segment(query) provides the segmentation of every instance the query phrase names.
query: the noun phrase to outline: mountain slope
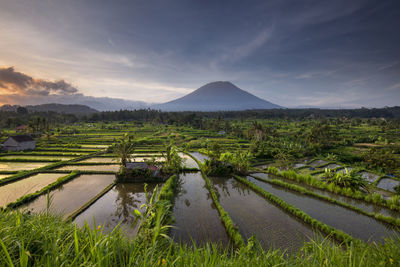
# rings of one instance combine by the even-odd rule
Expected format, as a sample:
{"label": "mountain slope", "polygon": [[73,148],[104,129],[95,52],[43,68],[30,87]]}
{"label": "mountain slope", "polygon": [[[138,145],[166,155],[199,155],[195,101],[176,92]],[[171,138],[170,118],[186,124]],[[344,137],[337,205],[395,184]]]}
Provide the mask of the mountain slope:
{"label": "mountain slope", "polygon": [[187,95],[172,101],[161,104],[153,105],[152,109],[159,109],[165,111],[225,111],[236,110],[259,109],[267,109],[282,108],[282,107],[257,97],[243,90],[228,82],[218,81],[220,82],[214,82],[204,85],[193,92]]}

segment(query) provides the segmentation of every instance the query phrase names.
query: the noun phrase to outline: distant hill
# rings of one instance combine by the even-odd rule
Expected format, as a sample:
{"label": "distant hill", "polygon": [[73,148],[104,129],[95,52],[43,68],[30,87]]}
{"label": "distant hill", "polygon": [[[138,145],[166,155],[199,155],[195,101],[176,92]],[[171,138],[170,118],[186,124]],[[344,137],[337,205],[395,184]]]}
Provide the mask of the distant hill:
{"label": "distant hill", "polygon": [[65,95],[48,95],[44,97],[21,95],[16,94],[5,97],[0,94],[0,103],[17,103],[21,106],[26,106],[31,105],[33,106],[50,103],[65,104],[69,104],[82,105],[87,106],[98,111],[105,111],[126,110],[124,109],[130,110],[148,108],[150,105],[142,101],[135,101],[117,98],[101,97],[86,96],[82,94],[78,93],[79,94]]}
{"label": "distant hill", "polygon": [[116,98],[100,97],[95,97],[83,96],[75,100],[75,103],[85,105],[100,111],[107,111],[128,110],[141,109],[148,108],[148,104],[142,101],[135,101],[123,99]]}
{"label": "distant hill", "polygon": [[[99,112],[97,110],[84,105],[72,104],[66,105],[62,104],[50,103],[51,104],[31,105],[25,106],[25,107],[28,111],[29,112],[49,112],[49,111],[53,112],[69,114],[82,115],[90,114]],[[16,112],[19,106],[17,105],[5,105],[1,107],[0,108],[1,111],[12,111]]]}
{"label": "distant hill", "polygon": [[237,87],[230,82],[224,81],[215,82],[209,83],[199,88],[193,92],[187,95],[172,101],[161,104],[152,105],[151,109],[159,109],[163,111],[233,111],[238,110],[261,109],[278,109],[282,107],[255,96]]}

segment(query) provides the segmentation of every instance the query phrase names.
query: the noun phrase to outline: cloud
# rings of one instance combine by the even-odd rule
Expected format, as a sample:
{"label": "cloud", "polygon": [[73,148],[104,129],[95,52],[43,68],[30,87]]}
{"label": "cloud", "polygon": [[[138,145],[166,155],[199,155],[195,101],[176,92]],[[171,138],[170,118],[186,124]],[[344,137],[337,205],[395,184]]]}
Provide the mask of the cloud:
{"label": "cloud", "polygon": [[272,37],[273,28],[269,27],[259,32],[249,40],[247,40],[239,45],[233,46],[224,47],[223,52],[222,50],[222,55],[211,61],[211,67],[215,68],[222,63],[227,63],[232,64],[240,61],[250,56],[265,45]]}
{"label": "cloud", "polygon": [[395,90],[400,89],[400,82],[399,82],[395,84],[390,87],[389,86],[389,90]]}
{"label": "cloud", "polygon": [[79,90],[63,80],[59,80],[54,82],[41,79],[36,79],[30,76],[20,72],[15,71],[13,66],[6,68],[0,68],[0,89],[7,94],[31,95],[35,95],[46,96],[51,94],[68,95],[77,93]]}

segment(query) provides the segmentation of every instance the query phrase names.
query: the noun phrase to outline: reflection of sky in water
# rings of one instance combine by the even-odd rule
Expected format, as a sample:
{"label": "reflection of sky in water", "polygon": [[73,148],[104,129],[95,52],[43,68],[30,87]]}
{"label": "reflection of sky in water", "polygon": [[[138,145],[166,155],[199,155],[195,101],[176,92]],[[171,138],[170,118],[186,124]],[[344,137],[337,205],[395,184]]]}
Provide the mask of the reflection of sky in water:
{"label": "reflection of sky in water", "polygon": [[[142,212],[145,209],[140,210],[140,206],[146,202],[144,187],[144,183],[120,183],[115,186],[76,218],[75,221],[78,226],[83,226],[86,221],[91,227],[94,221],[96,225],[102,225],[104,232],[109,233],[119,224],[123,231],[130,237],[135,237],[137,229],[139,225],[133,226],[136,217],[132,215],[136,208]],[[150,196],[157,184],[148,184],[147,189]]]}
{"label": "reflection of sky in water", "polygon": [[377,187],[393,192],[395,192],[394,186],[395,187],[399,185],[400,185],[400,181],[398,181],[390,179],[384,178],[385,179],[381,179],[378,184]]}
{"label": "reflection of sky in water", "polygon": [[173,215],[176,220],[171,231],[171,235],[177,242],[181,241],[187,244],[192,244],[192,239],[198,244],[203,244],[207,242],[224,243],[222,244],[227,245],[229,241],[224,227],[220,219],[209,192],[206,187],[205,182],[199,171],[195,173],[191,173],[181,174],[178,183],[178,188],[173,211]]}
{"label": "reflection of sky in water", "polygon": [[3,171],[13,171],[26,170],[30,170],[38,168],[51,164],[51,162],[1,162],[0,165],[0,170]]}
{"label": "reflection of sky in water", "polygon": [[284,188],[260,181],[252,177],[248,177],[248,180],[261,187],[265,190],[278,197],[284,201],[298,208],[308,214],[312,217],[330,226],[343,231],[351,235],[356,238],[366,241],[384,241],[382,239],[398,233],[387,225],[373,218],[361,214],[355,211],[347,209],[343,207],[292,191]]}
{"label": "reflection of sky in water", "polygon": [[[61,215],[66,216],[77,210],[111,184],[115,179],[115,175],[99,175],[82,175],[73,179],[55,190],[51,191],[52,199],[51,211]],[[47,195],[43,195],[26,205],[25,207],[29,210],[36,212],[44,211],[47,207]]]}
{"label": "reflection of sky in water", "polygon": [[211,177],[210,179],[217,190],[217,194],[222,207],[227,211],[233,222],[237,225],[242,236],[246,239],[254,235],[261,243],[264,248],[267,249],[272,247],[296,251],[303,245],[303,241],[307,241],[309,237],[313,236],[312,229],[308,226],[294,218],[260,196],[245,185],[232,178],[216,177]]}

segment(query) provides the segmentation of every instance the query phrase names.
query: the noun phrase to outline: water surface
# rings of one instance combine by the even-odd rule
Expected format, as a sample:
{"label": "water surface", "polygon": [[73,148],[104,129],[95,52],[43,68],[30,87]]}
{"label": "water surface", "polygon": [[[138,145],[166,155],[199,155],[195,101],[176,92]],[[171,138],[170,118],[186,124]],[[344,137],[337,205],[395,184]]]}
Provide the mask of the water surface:
{"label": "water surface", "polygon": [[195,160],[186,154],[182,153],[179,153],[179,156],[184,159],[183,165],[187,167],[188,168],[199,168]]}
{"label": "water surface", "polygon": [[108,165],[69,165],[63,166],[59,168],[56,168],[56,170],[68,170],[72,171],[74,170],[85,171],[107,171],[118,172],[120,165],[115,164],[112,164]]}
{"label": "water surface", "polygon": [[199,171],[195,173],[191,173],[181,174],[179,177],[178,193],[175,199],[175,202],[173,210],[173,215],[176,220],[171,231],[171,237],[177,242],[184,242],[188,244],[195,242],[196,245],[200,245],[208,242],[212,242],[227,245],[229,240],[224,227],[219,217],[219,214],[213,202],[204,180]]}
{"label": "water surface", "polygon": [[68,160],[73,158],[75,157],[63,156],[55,156],[57,155],[51,156],[32,155],[8,155],[6,156],[1,156],[0,159],[33,159],[38,160],[36,159],[45,160]]}
{"label": "water surface", "polygon": [[302,246],[304,241],[308,241],[314,237],[312,229],[307,225],[278,208],[241,183],[232,178],[210,177],[211,180],[219,196],[219,200],[223,208],[227,211],[233,222],[237,225],[242,236],[247,239],[254,235],[265,249],[274,248],[278,248],[290,251],[296,251]]}
{"label": "water surface", "polygon": [[59,174],[41,173],[23,179],[15,182],[0,186],[0,207],[5,207],[9,202],[14,202],[21,197],[28,194],[34,193],[39,190],[52,183],[53,183],[59,178],[67,174]]}
{"label": "water surface", "polygon": [[400,181],[395,180],[388,178],[384,178],[380,180],[377,186],[379,188],[390,191],[391,192],[396,192],[396,190],[394,188],[400,185]]}
{"label": "water surface", "polygon": [[199,152],[191,152],[190,154],[193,156],[198,160],[203,163],[204,163],[205,160],[210,158],[208,156],[203,154]]}
{"label": "water surface", "polygon": [[[132,215],[135,209],[137,209],[142,212],[145,210],[139,207],[146,202],[145,193],[145,185],[142,183],[118,183],[109,191],[94,203],[87,209],[75,218],[75,222],[78,226],[82,227],[86,221],[92,228],[94,221],[96,226],[102,225],[104,233],[110,233],[118,224],[121,230],[129,237],[134,237],[138,231],[139,222],[134,226],[135,216]],[[161,184],[148,184],[147,189],[149,196],[151,196],[156,185],[161,186]]]}
{"label": "water surface", "polygon": [[27,170],[31,170],[46,166],[47,165],[54,163],[52,162],[0,162],[0,171],[14,171]]}
{"label": "water surface", "polygon": [[[115,178],[115,175],[82,175],[78,177],[58,188],[50,192],[52,199],[50,210],[51,211],[66,217],[81,207],[98,194],[113,182]],[[47,206],[47,195],[42,195],[30,203],[29,203],[21,208],[34,212],[38,212],[45,211]]]}
{"label": "water surface", "polygon": [[383,241],[384,238],[398,234],[390,226],[374,219],[343,207],[292,191],[287,189],[260,181],[248,175],[247,179],[251,182],[259,186],[290,204],[298,208],[308,214],[312,217],[330,226],[348,233],[354,237],[366,241]]}
{"label": "water surface", "polygon": [[311,191],[320,195],[327,196],[337,200],[348,204],[366,211],[376,213],[380,213],[386,216],[392,216],[390,217],[400,218],[400,212],[394,211],[388,208],[380,206],[360,200],[355,199],[348,197],[336,194],[335,193],[319,189],[303,183],[280,177],[274,175],[263,173],[255,173],[251,175],[259,177],[266,179],[278,179],[290,184],[294,184],[305,188],[310,191]]}
{"label": "water surface", "polygon": [[315,160],[308,164],[309,165],[312,167],[317,167],[324,164],[327,164],[328,162],[324,160]]}
{"label": "water surface", "polygon": [[335,169],[339,167],[340,167],[342,166],[337,164],[331,163],[333,164],[329,164],[326,166],[322,168],[331,169]]}
{"label": "water surface", "polygon": [[362,177],[370,183],[374,183],[379,177],[380,176],[369,172],[364,171],[362,172],[361,173]]}
{"label": "water surface", "polygon": [[107,163],[119,163],[120,161],[121,160],[116,157],[112,158],[113,157],[92,157],[94,158],[90,158],[79,161],[80,162],[87,162],[94,163],[92,162]]}

